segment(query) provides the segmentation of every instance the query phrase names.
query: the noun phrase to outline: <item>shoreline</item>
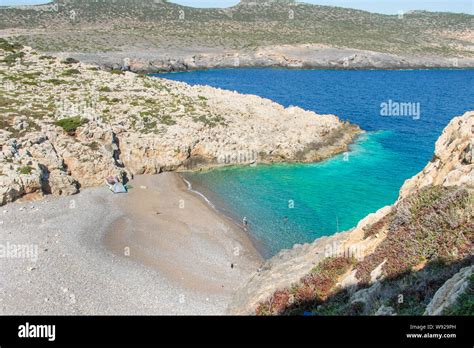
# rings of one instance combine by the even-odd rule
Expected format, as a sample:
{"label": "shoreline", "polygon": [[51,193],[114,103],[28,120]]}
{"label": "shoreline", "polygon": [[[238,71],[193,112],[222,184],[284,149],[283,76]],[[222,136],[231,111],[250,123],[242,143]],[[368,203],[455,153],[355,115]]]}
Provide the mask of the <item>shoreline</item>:
{"label": "shoreline", "polygon": [[[225,314],[234,294],[261,265],[263,261],[244,231],[209,207],[202,199],[187,191],[186,185],[175,172],[157,175],[141,175],[132,180],[133,189],[127,194],[115,195],[105,187],[86,189],[76,196],[54,198],[50,196],[41,201],[27,201],[11,203],[2,207],[1,219],[0,243],[11,245],[33,245],[38,251],[36,260],[25,258],[0,258],[0,306],[2,314],[17,315],[53,314],[58,315],[200,315]],[[184,200],[184,209],[179,208],[180,200]]]}
{"label": "shoreline", "polygon": [[[183,73],[201,72],[217,70],[242,70],[246,69],[265,70],[279,70],[302,71],[425,71],[448,70],[458,71],[459,70],[473,70],[474,66],[456,67],[443,66],[437,67],[402,67],[398,68],[396,67],[378,68],[374,67],[360,68],[347,68],[323,67],[291,67],[275,65],[276,66],[265,66],[247,65],[236,67],[231,66],[213,67],[208,67],[193,69],[168,71],[166,70],[157,72],[153,71],[148,72],[144,71],[137,72],[130,70],[125,70],[135,73],[148,75],[165,79],[167,74],[168,75]],[[98,65],[106,70],[110,69],[109,67],[102,65]]]}
{"label": "shoreline", "polygon": [[265,68],[296,70],[405,70],[474,69],[474,57],[464,56],[421,55],[381,52],[353,48],[324,46],[306,44],[308,45],[283,45],[261,46],[252,51],[226,48],[212,49],[204,47],[192,47],[187,49],[173,48],[166,50],[155,47],[144,50],[140,48],[108,52],[69,52],[45,51],[46,54],[53,54],[74,58],[85,63],[97,65],[104,69],[119,69],[144,74],[201,71],[216,69]]}
{"label": "shoreline", "polygon": [[[127,67],[117,63],[106,63],[97,61],[81,60],[87,64],[93,64],[98,66],[102,69],[108,71],[119,69],[123,71],[129,71],[137,74],[154,75],[164,75],[176,73],[197,72],[217,70],[261,69],[289,70],[294,71],[401,71],[424,70],[474,70],[474,63],[465,64],[455,67],[449,64],[444,64],[432,66],[428,63],[417,65],[409,65],[403,66],[389,65],[380,67],[376,66],[348,67],[328,65],[324,65],[287,66],[280,64],[265,65],[251,64],[244,64],[237,67],[230,65],[212,65],[193,68],[186,68],[171,66],[164,68],[158,68],[136,69]],[[72,53],[71,56],[80,60],[79,55]],[[158,77],[164,78],[163,76]]]}
{"label": "shoreline", "polygon": [[[238,266],[245,270],[255,271],[258,267],[254,266],[264,261],[262,257],[255,247],[249,236],[235,221],[219,211],[204,195],[197,191],[189,189],[186,183],[178,173],[171,172],[154,175],[139,175],[131,181],[134,189],[125,196],[120,197],[118,204],[125,212],[121,220],[116,220],[108,230],[104,238],[105,245],[115,253],[122,256],[126,247],[132,259],[159,271],[166,269],[165,273],[179,283],[183,280],[175,277],[174,271],[186,273],[185,269],[191,269],[209,254],[197,249],[192,263],[188,263],[184,260],[195,247],[194,243],[211,244],[216,244],[215,250],[219,249],[222,253],[220,261],[228,262],[228,267],[221,269],[222,273],[227,273],[227,269],[233,269]],[[185,286],[194,287],[199,291],[201,284],[207,286],[203,280],[195,279],[193,284],[185,282]],[[182,257],[172,249],[176,246],[185,250],[188,254]],[[166,260],[155,253],[154,249],[169,252]],[[120,226],[126,219],[134,221],[133,226],[126,227]],[[179,266],[177,270],[169,267],[172,263]],[[195,278],[195,274],[188,273],[188,277]],[[222,279],[226,276],[222,274],[215,279]],[[160,235],[151,235],[156,232]]]}
{"label": "shoreline", "polygon": [[[192,179],[186,178],[182,175],[190,172],[177,172],[178,176],[188,185],[188,190],[194,194],[202,198],[209,206],[213,210],[224,219],[228,220],[244,233],[260,256],[265,261],[270,258],[269,253],[259,240],[254,237],[251,232],[252,226],[245,228],[241,220],[231,209],[227,207],[226,203],[216,195],[198,185]],[[198,186],[198,188],[194,187]]]}
{"label": "shoreline", "polygon": [[217,211],[217,210],[216,206],[212,203],[212,201],[207,198],[204,194],[199,191],[193,189],[192,183],[187,179],[183,177],[184,176],[178,174],[181,179],[185,182],[189,191],[201,197],[209,206]]}
{"label": "shoreline", "polygon": [[[231,164],[233,165],[221,166],[217,166],[203,169],[199,171],[194,170],[188,171],[179,171],[175,172],[187,186],[189,191],[203,199],[209,206],[212,209],[223,217],[228,219],[231,221],[247,235],[262,258],[266,261],[276,256],[272,254],[250,233],[252,227],[250,225],[247,230],[244,227],[240,222],[240,217],[236,216],[232,210],[233,209],[228,209],[226,203],[218,195],[211,192],[191,179],[184,176],[187,174],[192,174],[198,172],[232,168],[233,167],[252,166],[249,164]],[[342,154],[346,153],[350,153],[354,151],[352,147],[367,139],[361,137],[374,133],[374,132],[362,131],[353,138],[346,151],[333,153],[333,155],[315,162],[257,162],[257,165],[262,166],[285,165],[305,165],[313,163],[321,163],[325,161],[329,161]],[[301,243],[295,243],[293,246],[301,245]],[[199,188],[195,188],[196,184]],[[336,235],[338,232],[334,232]]]}

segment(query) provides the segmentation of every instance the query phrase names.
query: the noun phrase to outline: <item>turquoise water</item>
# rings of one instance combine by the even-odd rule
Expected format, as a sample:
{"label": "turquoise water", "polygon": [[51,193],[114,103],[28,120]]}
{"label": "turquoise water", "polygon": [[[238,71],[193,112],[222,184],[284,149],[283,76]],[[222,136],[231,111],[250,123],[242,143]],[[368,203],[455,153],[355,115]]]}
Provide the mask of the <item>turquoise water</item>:
{"label": "turquoise water", "polygon": [[[237,167],[218,169],[203,173],[185,174],[195,188],[203,192],[223,210],[238,220],[246,217],[249,222],[249,232],[264,257],[270,257],[283,248],[288,248],[297,243],[309,242],[319,237],[352,228],[366,215],[394,202],[404,181],[420,171],[432,157],[435,142],[442,130],[453,117],[473,109],[474,71],[459,70],[413,71],[328,71],[256,69],[206,71],[165,75],[165,77],[194,84],[204,84],[267,97],[286,106],[295,105],[321,113],[334,113],[359,125],[368,132],[357,140],[348,156],[340,155],[320,163],[297,165],[259,165],[255,167]],[[389,101],[420,103],[420,116],[380,116],[381,103]]]}

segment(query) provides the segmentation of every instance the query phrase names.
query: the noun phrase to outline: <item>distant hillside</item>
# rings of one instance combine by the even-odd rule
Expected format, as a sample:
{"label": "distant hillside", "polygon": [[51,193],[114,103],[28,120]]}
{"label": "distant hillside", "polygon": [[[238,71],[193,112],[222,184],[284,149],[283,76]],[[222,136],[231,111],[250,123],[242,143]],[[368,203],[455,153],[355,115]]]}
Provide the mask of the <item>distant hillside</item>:
{"label": "distant hillside", "polygon": [[254,50],[261,46],[316,44],[395,54],[415,54],[449,57],[474,57],[472,24],[473,16],[464,14],[417,12],[401,16],[376,14],[358,10],[298,3],[291,1],[244,1],[233,7],[225,9],[201,9],[186,7],[159,0],[125,0],[103,1],[79,0],[58,0],[48,5],[15,7],[0,7],[0,37],[15,36],[17,41],[44,51],[96,52],[119,51],[131,46],[139,48],[166,48],[201,47],[246,50]]}

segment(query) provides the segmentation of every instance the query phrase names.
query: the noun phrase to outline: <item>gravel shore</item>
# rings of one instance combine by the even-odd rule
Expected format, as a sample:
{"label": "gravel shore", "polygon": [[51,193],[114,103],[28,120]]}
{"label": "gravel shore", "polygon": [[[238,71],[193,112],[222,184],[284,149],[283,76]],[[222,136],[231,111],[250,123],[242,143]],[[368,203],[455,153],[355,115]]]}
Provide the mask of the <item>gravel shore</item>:
{"label": "gravel shore", "polygon": [[0,308],[3,315],[43,314],[62,315],[150,314],[193,315],[224,314],[235,292],[261,264],[261,259],[243,230],[208,206],[201,198],[189,191],[176,173],[167,173],[153,176],[140,176],[131,182],[133,188],[128,194],[114,195],[105,188],[85,189],[77,196],[58,198],[48,197],[41,201],[22,202],[6,205],[0,209]]}

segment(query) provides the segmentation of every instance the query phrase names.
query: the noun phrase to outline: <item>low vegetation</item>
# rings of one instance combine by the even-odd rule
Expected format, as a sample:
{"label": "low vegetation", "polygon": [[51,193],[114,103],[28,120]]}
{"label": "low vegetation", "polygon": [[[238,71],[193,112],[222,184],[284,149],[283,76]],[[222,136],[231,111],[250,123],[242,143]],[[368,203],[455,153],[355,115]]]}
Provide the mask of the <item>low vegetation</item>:
{"label": "low vegetation", "polygon": [[0,39],[0,49],[4,50],[4,51],[13,53],[23,47],[21,44],[15,43],[10,42],[5,39],[1,38]]}
{"label": "low vegetation", "polygon": [[[390,308],[393,314],[404,315],[422,315],[435,293],[443,284],[463,267],[472,264],[474,260],[471,254],[474,242],[474,194],[464,188],[456,187],[428,186],[399,202],[386,217],[365,229],[365,239],[384,232],[387,236],[372,253],[360,261],[341,258],[325,259],[313,270],[290,289],[279,290],[267,301],[260,304],[256,310],[256,314],[265,315],[298,314],[308,311],[315,315],[361,315],[374,314],[380,308]],[[470,290],[446,313],[465,315],[473,311],[472,278],[471,276]],[[357,289],[350,287],[342,289],[335,287],[338,279],[350,269],[355,270],[359,284]],[[363,289],[370,291],[370,301],[351,301],[354,291]],[[382,264],[383,279],[372,282],[371,272]]]}
{"label": "low vegetation", "polygon": [[67,81],[55,78],[50,78],[52,79],[48,79],[43,82],[51,84],[58,86],[57,85],[67,84]]}
{"label": "low vegetation", "polygon": [[70,76],[80,74],[80,71],[77,69],[68,69],[66,70],[60,75],[65,76]]}
{"label": "low vegetation", "polygon": [[14,52],[16,53],[11,53],[5,56],[3,60],[3,62],[7,64],[7,65],[11,65],[15,63],[16,63],[17,60],[23,58],[25,54],[23,53],[25,52]]}
{"label": "low vegetation", "polygon": [[384,271],[387,276],[395,276],[422,264],[439,259],[447,261],[457,260],[468,255],[474,242],[473,217],[472,207],[474,196],[465,189],[457,187],[430,186],[405,199],[397,205],[383,223],[387,223],[387,237],[373,254],[369,256],[357,265],[357,277],[364,282],[369,282],[371,271],[385,260]]}
{"label": "low vegetation", "polygon": [[99,90],[99,92],[112,92],[111,88],[107,86],[102,86]]}
{"label": "low vegetation", "polygon": [[[33,29],[42,28],[40,33],[33,30],[15,38],[21,43],[34,45],[36,49],[47,51],[88,52],[101,52],[118,51],[130,44],[130,36],[137,47],[150,47],[170,49],[184,47],[207,47],[248,50],[254,50],[259,47],[277,45],[321,44],[390,53],[456,56],[474,56],[469,48],[472,43],[472,16],[467,14],[416,12],[406,13],[402,15],[385,15],[329,6],[320,6],[290,1],[269,2],[264,0],[255,0],[251,6],[245,1],[229,9],[197,9],[181,6],[168,2],[157,4],[151,1],[137,1],[137,6],[130,6],[127,0],[116,0],[112,2],[74,1],[64,3],[59,13],[5,9],[0,10],[0,29],[17,28]],[[81,14],[81,30],[74,30],[74,25],[64,19],[64,14],[73,9]],[[102,30],[96,30],[99,24]]]}
{"label": "low vegetation", "polygon": [[18,168],[18,172],[21,174],[26,175],[30,175],[32,173],[33,169],[33,167],[29,166],[25,166]]}
{"label": "low vegetation", "polygon": [[57,126],[62,127],[65,132],[69,133],[73,133],[80,127],[88,122],[88,120],[79,116],[74,117],[66,118],[56,121],[55,123]]}
{"label": "low vegetation", "polygon": [[341,276],[348,271],[355,262],[354,258],[337,257],[333,258],[327,258],[322,261],[306,276],[290,288],[276,291],[270,299],[260,304],[256,310],[256,315],[288,315],[301,314],[326,300],[329,295],[334,291],[334,287]]}

